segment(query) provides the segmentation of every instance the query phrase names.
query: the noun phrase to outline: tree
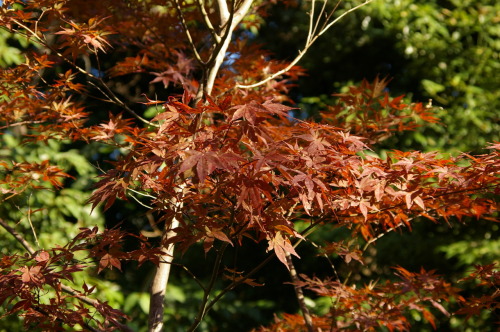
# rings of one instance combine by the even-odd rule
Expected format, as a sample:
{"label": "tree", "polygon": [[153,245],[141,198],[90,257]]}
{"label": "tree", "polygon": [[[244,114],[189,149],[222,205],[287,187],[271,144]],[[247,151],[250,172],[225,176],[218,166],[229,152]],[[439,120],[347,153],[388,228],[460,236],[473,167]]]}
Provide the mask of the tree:
{"label": "tree", "polygon": [[[427,101],[431,98],[433,105],[444,107],[439,113],[441,124],[427,126],[418,131],[405,133],[393,138],[382,147],[390,148],[396,144],[402,149],[437,150],[449,152],[463,151],[480,153],[487,142],[498,141],[498,99],[499,84],[495,76],[498,66],[498,47],[496,43],[498,34],[497,15],[500,5],[497,1],[486,0],[468,1],[388,1],[374,2],[342,20],[336,29],[329,30],[305,56],[301,64],[310,75],[299,78],[301,87],[296,93],[296,100],[304,105],[311,114],[332,103],[331,94],[367,77],[374,77],[378,74],[395,78],[389,89],[396,94],[411,94],[416,100]],[[297,6],[277,6],[272,9],[273,16],[258,30],[258,41],[266,44],[278,59],[286,59],[290,56],[288,50],[300,47],[299,36],[307,35],[308,23],[302,12],[307,11],[308,3],[302,3]],[[279,27],[293,25],[296,32],[292,33]],[[349,31],[348,35],[340,31]]]}
{"label": "tree", "polygon": [[[405,103],[402,97],[393,98],[385,91],[387,80],[378,78],[338,95],[340,101],[318,123],[294,118],[288,90],[303,70],[295,66],[316,39],[344,16],[367,3],[348,9],[337,17],[331,8],[312,2],[308,34],[302,50],[290,64],[276,61],[258,46],[248,41],[248,34],[257,19],[266,13],[271,3],[246,1],[223,2],[135,1],[128,2],[47,0],[43,1],[3,1],[1,9],[1,23],[8,31],[37,44],[26,51],[26,63],[1,70],[1,122],[5,137],[15,136],[32,145],[68,140],[74,145],[96,143],[112,148],[110,166],[101,169],[100,179],[89,199],[93,209],[111,209],[118,199],[133,202],[145,210],[151,225],[143,232],[132,232],[126,223],[99,231],[98,227],[84,227],[64,244],[34,247],[10,215],[1,215],[0,224],[25,250],[26,254],[4,253],[1,265],[0,298],[7,315],[22,315],[26,327],[56,330],[71,327],[94,331],[128,330],[125,313],[100,300],[91,279],[76,282],[90,268],[98,274],[130,268],[131,262],[156,265],[149,304],[149,331],[164,329],[165,297],[171,266],[182,269],[199,285],[202,294],[197,313],[191,319],[189,330],[195,330],[222,297],[241,285],[262,286],[254,275],[276,258],[289,273],[302,314],[282,315],[270,329],[306,330],[355,328],[369,331],[380,325],[392,330],[409,330],[408,310],[419,312],[435,327],[437,323],[430,307],[448,316],[453,309],[446,304],[454,299],[462,304],[457,312],[468,316],[498,307],[497,292],[486,298],[468,300],[433,271],[411,272],[402,267],[394,268],[400,280],[355,287],[349,274],[325,279],[297,273],[292,256],[301,257],[301,243],[311,242],[312,235],[320,230],[342,230],[343,238],[323,243],[317,251],[327,256],[337,255],[347,263],[361,262],[367,249],[388,232],[409,230],[418,218],[454,223],[456,218],[495,218],[499,179],[498,143],[489,144],[490,154],[444,158],[435,153],[394,151],[384,160],[371,152],[371,147],[398,131],[416,129],[416,121],[436,122],[432,107]],[[3,202],[17,206],[27,195],[76,185],[83,174],[77,169],[72,175],[56,164],[56,155],[42,160],[1,160]],[[199,279],[191,266],[174,262],[174,249],[185,254],[201,243],[206,258],[214,257],[207,282]],[[257,265],[244,269],[244,257],[229,263],[226,255],[233,248],[244,248],[251,242],[264,244],[267,254]],[[303,294],[307,289],[333,301],[328,311],[321,315],[311,314]],[[494,265],[478,266],[472,277],[496,288],[499,281]],[[28,218],[44,211],[43,201],[34,211],[28,203]],[[31,225],[34,240],[38,231]]]}

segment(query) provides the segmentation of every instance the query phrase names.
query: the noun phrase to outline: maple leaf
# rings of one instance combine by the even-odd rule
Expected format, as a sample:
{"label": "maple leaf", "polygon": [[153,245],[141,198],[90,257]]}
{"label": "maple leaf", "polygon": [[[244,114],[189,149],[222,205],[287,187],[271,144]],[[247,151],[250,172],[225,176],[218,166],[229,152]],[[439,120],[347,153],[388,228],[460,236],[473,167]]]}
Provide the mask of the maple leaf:
{"label": "maple leaf", "polygon": [[279,260],[289,269],[287,262],[285,253],[289,253],[299,258],[300,258],[291,244],[288,238],[284,237],[281,232],[277,232],[269,239],[268,246],[268,251],[273,250]]}
{"label": "maple leaf", "polygon": [[22,281],[25,283],[32,283],[40,287],[45,280],[44,276],[41,272],[43,267],[39,266],[35,266],[29,267],[25,266],[20,269],[22,273]]}
{"label": "maple leaf", "polygon": [[98,273],[107,268],[111,268],[114,267],[121,271],[121,264],[120,260],[116,258],[109,254],[104,254],[99,261],[99,264]]}

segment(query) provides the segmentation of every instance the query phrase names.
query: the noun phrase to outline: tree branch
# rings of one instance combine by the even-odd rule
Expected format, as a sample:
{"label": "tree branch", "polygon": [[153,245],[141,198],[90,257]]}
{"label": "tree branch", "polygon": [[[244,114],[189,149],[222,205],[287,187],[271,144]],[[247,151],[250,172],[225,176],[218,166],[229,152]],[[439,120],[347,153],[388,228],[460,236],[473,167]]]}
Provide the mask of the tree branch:
{"label": "tree branch", "polygon": [[208,286],[204,288],[204,295],[197,314],[193,323],[188,330],[190,332],[194,331],[198,326],[201,322],[207,311],[207,305],[208,299],[217,279],[218,273],[219,275],[220,266],[224,253],[224,252],[227,247],[228,243],[223,243],[220,249],[218,250],[215,262],[212,271],[211,277]]}
{"label": "tree branch", "polygon": [[228,20],[230,16],[231,15],[227,5],[226,0],[216,0],[219,9],[219,13],[221,24],[221,28]]}
{"label": "tree branch", "polygon": [[[374,0],[366,0],[365,2],[350,9],[345,12],[338,17],[330,23],[326,23],[319,33],[316,33],[317,28],[321,20],[321,16],[317,16],[316,22],[313,29],[314,5],[315,1],[312,1],[312,9],[310,13],[310,22],[308,36],[304,47],[294,59],[290,64],[283,69],[275,73],[256,83],[247,85],[241,84],[236,84],[235,88],[248,89],[258,87],[286,73],[294,66],[300,61],[307,51],[313,44],[317,39],[320,36],[324,33],[333,25],[341,19],[350,13],[364,6],[373,1]],[[328,0],[326,0],[320,13],[320,15],[324,12],[324,8]],[[328,20],[333,12],[328,15],[327,20]]]}
{"label": "tree branch", "polygon": [[[236,10],[235,5],[235,0],[232,0],[231,5],[231,10],[227,18],[221,12],[221,24],[224,28],[224,35],[220,43],[219,42],[216,49],[212,54],[212,56],[208,63],[210,67],[207,77],[207,81],[204,87],[204,92],[206,95],[210,95],[216,78],[224,59],[231,40],[231,34],[247,13],[251,6],[254,0],[245,0]],[[219,3],[223,3],[227,11],[227,5],[225,0],[219,0]]]}
{"label": "tree branch", "polygon": [[[104,94],[109,100],[109,102],[124,108],[126,112],[127,112],[140,121],[148,125],[155,127],[159,127],[159,125],[153,123],[145,119],[139,115],[121,100],[115,94],[107,85],[101,78],[94,75],[83,68],[77,65],[68,59],[62,54],[55,49],[46,41],[28,27],[17,20],[13,19],[13,22],[17,24],[24,29],[30,33],[32,37],[34,37],[37,42],[44,46],[78,71],[83,74],[98,81],[104,88],[108,92],[110,96]],[[101,92],[103,91],[99,89]]]}
{"label": "tree branch", "polygon": [[0,218],[0,225],[10,233],[32,256],[36,251],[26,239],[21,235],[13,228],[8,225],[4,220]]}
{"label": "tree branch", "polygon": [[163,323],[164,311],[164,301],[173,259],[175,245],[172,243],[167,244],[168,240],[177,235],[175,230],[179,225],[180,221],[176,215],[181,215],[181,210],[183,206],[182,196],[185,187],[185,183],[176,188],[176,190],[179,195],[176,200],[171,202],[175,207],[175,215],[170,223],[166,222],[160,247],[164,254],[160,255],[160,261],[155,274],[151,287],[150,308],[148,320],[148,332],[159,332],[163,331],[164,321]]}
{"label": "tree branch", "polygon": [[314,327],[310,313],[307,307],[302,289],[299,285],[299,279],[290,253],[286,252],[285,254],[287,265],[293,286],[295,291],[296,297],[298,301],[308,332],[314,332]]}
{"label": "tree branch", "polygon": [[[5,229],[26,249],[28,253],[32,255],[36,253],[36,251],[26,239],[19,233],[15,229],[10,226],[0,217],[0,225]],[[71,295],[86,304],[95,307],[100,303],[99,301],[88,297],[82,294],[78,291],[69,286],[65,285],[61,283],[61,289],[66,293]],[[125,325],[116,321],[112,321],[121,331],[128,332],[133,332],[133,330]]]}
{"label": "tree branch", "polygon": [[200,64],[203,68],[206,64],[202,59],[193,41],[192,37],[190,33],[183,13],[179,3],[179,0],[175,0],[175,3],[178,16],[182,26],[185,32],[186,37],[196,59]]}
{"label": "tree branch", "polygon": [[204,1],[202,0],[197,0],[196,2],[200,11],[202,15],[206,26],[216,43],[220,43],[221,38],[215,30],[206,10],[204,5]]}

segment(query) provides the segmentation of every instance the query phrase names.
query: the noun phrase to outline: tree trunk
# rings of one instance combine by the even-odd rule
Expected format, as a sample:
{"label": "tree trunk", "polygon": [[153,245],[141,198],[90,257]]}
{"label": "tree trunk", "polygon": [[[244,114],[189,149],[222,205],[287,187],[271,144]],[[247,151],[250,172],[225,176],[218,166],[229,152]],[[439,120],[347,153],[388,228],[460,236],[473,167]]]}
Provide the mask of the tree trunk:
{"label": "tree trunk", "polygon": [[[247,13],[251,6],[253,0],[245,0],[241,2],[238,8],[234,8],[235,1],[228,6],[227,0],[217,0],[221,24],[220,37],[226,37],[219,40],[213,49],[218,53],[211,55],[215,58],[210,67],[206,68],[203,76],[207,81],[200,84],[200,88],[195,99],[195,105],[203,94],[210,95],[217,75],[225,57],[232,36],[232,32]],[[166,253],[159,258],[161,259],[151,286],[150,310],[148,324],[149,327],[148,332],[159,332],[163,330],[164,300],[170,272],[171,264],[173,259],[174,245],[172,244],[165,246],[165,241],[175,235],[174,229],[179,226],[179,220],[174,218],[171,224],[166,226],[162,239],[162,246],[159,248]],[[182,208],[182,199],[177,202],[177,208]],[[196,47],[193,43],[192,47]]]}
{"label": "tree trunk", "polygon": [[164,245],[167,239],[168,239],[175,235],[175,231],[172,230],[179,226],[179,221],[175,217],[170,225],[166,225],[162,239],[162,244],[161,249],[166,253],[160,256],[160,262],[155,274],[151,287],[150,308],[148,324],[149,327],[148,332],[159,332],[163,331],[164,304],[164,300],[168,282],[174,251],[174,244]]}

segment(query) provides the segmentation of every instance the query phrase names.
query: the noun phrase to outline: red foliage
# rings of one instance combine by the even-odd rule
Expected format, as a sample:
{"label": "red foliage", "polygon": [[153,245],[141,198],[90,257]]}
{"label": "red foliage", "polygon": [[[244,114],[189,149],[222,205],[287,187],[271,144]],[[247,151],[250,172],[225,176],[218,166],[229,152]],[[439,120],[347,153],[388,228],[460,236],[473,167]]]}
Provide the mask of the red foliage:
{"label": "red foliage", "polygon": [[[390,229],[410,227],[416,217],[422,216],[431,220],[469,217],[484,218],[494,215],[499,205],[490,195],[499,193],[500,173],[499,143],[490,145],[490,154],[442,158],[436,153],[392,151],[385,160],[366,154],[372,145],[397,131],[416,129],[416,120],[437,122],[430,110],[421,104],[405,105],[402,96],[392,98],[385,90],[388,80],[378,78],[337,96],[340,102],[322,114],[324,123],[317,123],[291,118],[288,93],[292,80],[303,72],[295,66],[283,77],[278,77],[255,89],[236,89],[237,84],[254,83],[287,66],[272,60],[257,46],[235,41],[228,50],[239,57],[235,64],[224,68],[216,80],[210,96],[194,96],[207,77],[197,82],[195,72],[210,67],[216,60],[202,41],[215,38],[208,29],[191,29],[191,35],[180,34],[180,28],[204,20],[193,2],[169,3],[185,14],[151,9],[165,1],[118,2],[47,0],[39,1],[2,1],[0,23],[14,32],[25,34],[45,48],[29,55],[25,64],[0,71],[0,126],[3,131],[22,126],[31,140],[63,138],[86,142],[95,141],[128,151],[101,178],[89,200],[94,208],[102,203],[107,210],[117,198],[126,199],[132,191],[149,198],[158,223],[169,225],[176,219],[179,224],[157,249],[145,237],[136,236],[139,249],[125,252],[121,245],[125,236],[134,236],[113,228],[98,234],[97,229],[85,229],[68,245],[22,255],[3,256],[0,265],[0,303],[7,305],[6,314],[24,315],[27,326],[58,330],[63,325],[98,326],[101,330],[126,329],[118,322],[127,317],[105,303],[88,299],[94,288],[84,284],[79,292],[63,288],[63,281],[73,282],[72,275],[88,267],[122,270],[122,261],[152,262],[158,264],[164,248],[172,243],[185,252],[195,243],[203,243],[206,253],[213,248],[216,241],[233,246],[241,245],[244,237],[266,243],[268,250],[287,266],[285,254],[299,255],[294,246],[307,239],[308,231],[329,224],[350,228],[353,237],[360,235],[367,241],[374,241]],[[428,306],[448,315],[441,303],[457,297],[463,306],[457,313],[471,316],[484,309],[498,309],[498,291],[478,299],[463,299],[452,286],[430,271],[410,272],[398,266],[396,270],[400,281],[357,288],[332,280],[304,277],[298,286],[332,298],[335,304],[327,315],[313,318],[314,327],[326,330],[354,329],[371,331],[383,325],[390,330],[409,330],[407,310],[418,310],[434,328],[435,319]],[[172,85],[185,91],[184,96],[170,97],[165,103],[146,97],[146,105],[158,104],[161,110],[150,122],[140,116],[101,78],[78,65],[76,60],[107,50],[115,48],[118,59],[105,71],[108,78],[141,73],[147,75],[149,84],[161,83],[164,89]],[[4,174],[0,179],[0,191],[9,199],[30,187],[41,190],[45,185],[59,188],[69,175],[47,161],[38,164],[0,161]],[[109,113],[108,119],[97,125],[86,124],[90,112],[98,112],[83,106],[76,96],[89,96],[88,88],[96,86],[100,98],[123,110],[123,114]],[[324,247],[325,252],[335,252],[347,262],[362,261],[363,252],[349,243],[337,242]],[[297,331],[305,328],[302,316],[285,314],[272,326],[261,331]],[[498,273],[493,266],[484,266],[471,276],[480,279],[483,285],[498,286]],[[230,289],[242,283],[256,285],[251,276],[229,270]],[[41,72],[64,64],[72,68],[46,82]],[[295,226],[298,220],[310,220],[310,227],[300,233]],[[57,295],[44,302],[38,296],[50,288]],[[88,252],[81,262],[74,259],[76,252]],[[132,47],[138,51],[132,56],[123,50]],[[93,82],[84,87],[80,75]],[[216,26],[220,18],[207,14]],[[102,319],[94,316],[96,309]]]}

